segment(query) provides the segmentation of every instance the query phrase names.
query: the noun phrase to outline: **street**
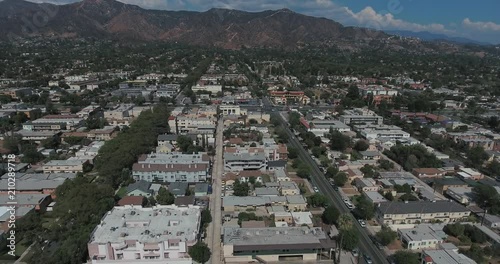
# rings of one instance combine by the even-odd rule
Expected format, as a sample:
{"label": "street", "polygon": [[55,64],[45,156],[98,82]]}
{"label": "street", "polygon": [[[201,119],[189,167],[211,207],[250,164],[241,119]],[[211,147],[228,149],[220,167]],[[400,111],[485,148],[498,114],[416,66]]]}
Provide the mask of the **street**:
{"label": "street", "polygon": [[222,263],[221,244],[221,227],[222,223],[221,206],[222,201],[221,196],[221,183],[223,171],[223,121],[222,119],[217,123],[216,138],[216,153],[212,173],[212,193],[210,196],[210,211],[212,215],[212,220],[207,229],[207,235],[206,240],[212,253],[210,263],[215,264]]}
{"label": "street", "polygon": [[[294,147],[299,151],[299,157],[305,162],[309,163],[312,170],[311,173],[311,181],[313,185],[319,188],[320,192],[328,198],[329,198],[331,204],[335,206],[341,213],[351,213],[342,201],[340,196],[332,187],[310,155],[307,152],[289,129],[287,121],[282,118],[277,112],[271,111],[270,114],[278,118],[289,137],[289,144]],[[359,247],[362,254],[368,254],[374,261],[374,263],[388,263],[388,262],[383,254],[373,243],[364,229],[356,220],[354,225],[357,229],[360,235]],[[266,97],[263,101],[266,109],[269,109],[269,102]]]}

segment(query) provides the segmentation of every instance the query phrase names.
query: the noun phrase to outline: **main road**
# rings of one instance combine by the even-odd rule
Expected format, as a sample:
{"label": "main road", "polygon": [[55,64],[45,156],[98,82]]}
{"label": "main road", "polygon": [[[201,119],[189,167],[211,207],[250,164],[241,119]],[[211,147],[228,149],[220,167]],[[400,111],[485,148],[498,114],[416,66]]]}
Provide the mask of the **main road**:
{"label": "main road", "polygon": [[216,147],[216,153],[213,166],[212,175],[212,193],[210,196],[210,211],[212,215],[212,221],[208,227],[206,240],[212,253],[211,258],[211,264],[217,264],[222,263],[221,233],[222,217],[221,207],[222,199],[221,201],[223,165],[223,118],[221,117],[217,124],[215,145]]}
{"label": "main road", "polygon": [[[263,101],[264,109],[267,111],[271,111],[271,115],[275,117],[281,124],[288,136],[289,144],[298,150],[298,155],[301,160],[310,164],[311,170],[311,176],[312,184],[318,188],[322,194],[326,196],[330,201],[330,203],[336,207],[341,213],[348,213],[352,215],[349,209],[345,205],[339,193],[335,191],[323,174],[316,163],[309,154],[302,146],[295,136],[293,134],[289,128],[288,123],[271,105],[268,99],[264,97]],[[363,227],[361,227],[356,220],[354,225],[360,235],[360,238],[358,246],[361,252],[372,257],[373,263],[380,264],[387,264],[388,262],[384,254],[376,246],[372,241]]]}

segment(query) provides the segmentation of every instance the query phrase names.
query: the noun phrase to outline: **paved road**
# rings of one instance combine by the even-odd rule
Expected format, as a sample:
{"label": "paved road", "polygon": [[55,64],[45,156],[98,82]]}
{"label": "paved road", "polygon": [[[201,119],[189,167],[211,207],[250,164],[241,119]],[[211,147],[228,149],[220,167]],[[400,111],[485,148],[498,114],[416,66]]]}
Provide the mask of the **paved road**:
{"label": "paved road", "polygon": [[[311,176],[311,180],[314,185],[319,188],[320,192],[327,197],[334,206],[338,208],[341,213],[350,213],[349,209],[344,204],[340,196],[331,186],[312,158],[301,145],[299,141],[294,136],[290,130],[286,121],[276,112],[272,112],[272,116],[278,117],[289,137],[289,144],[299,150],[299,155],[300,159],[310,164],[312,171]],[[386,264],[388,262],[383,254],[372,242],[365,230],[356,221],[354,226],[359,230],[360,238],[359,247],[362,253],[367,254],[372,257],[374,263],[381,264]],[[268,100],[264,100],[264,104],[268,104]]]}
{"label": "paved road", "polygon": [[221,205],[222,201],[221,196],[221,183],[223,171],[223,143],[222,145],[223,137],[223,120],[221,119],[218,123],[216,133],[216,153],[212,173],[212,193],[210,197],[210,211],[212,214],[212,222],[208,227],[206,240],[212,253],[211,259],[210,263],[215,264],[224,263],[222,262],[221,233],[222,218]]}

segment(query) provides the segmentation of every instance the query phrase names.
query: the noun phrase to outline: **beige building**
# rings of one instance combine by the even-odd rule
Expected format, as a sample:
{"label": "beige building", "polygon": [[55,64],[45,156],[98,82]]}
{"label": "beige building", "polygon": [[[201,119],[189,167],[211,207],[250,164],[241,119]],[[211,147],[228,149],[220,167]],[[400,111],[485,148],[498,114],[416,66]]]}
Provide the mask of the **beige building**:
{"label": "beige building", "polygon": [[77,159],[79,160],[52,160],[43,165],[42,170],[43,168],[43,173],[74,173],[83,172],[83,170],[84,164],[88,164],[88,160],[83,160]]}
{"label": "beige building", "polygon": [[439,200],[441,201],[420,201],[398,202],[390,202],[380,203],[376,210],[376,217],[380,224],[394,225],[399,224],[430,223],[428,222],[439,221],[443,223],[455,222],[464,219],[470,215],[471,211],[465,207],[455,202]]}
{"label": "beige building", "polygon": [[307,202],[303,196],[301,195],[288,195],[290,196],[285,196],[288,204],[288,209],[291,211],[306,211],[307,207]]}

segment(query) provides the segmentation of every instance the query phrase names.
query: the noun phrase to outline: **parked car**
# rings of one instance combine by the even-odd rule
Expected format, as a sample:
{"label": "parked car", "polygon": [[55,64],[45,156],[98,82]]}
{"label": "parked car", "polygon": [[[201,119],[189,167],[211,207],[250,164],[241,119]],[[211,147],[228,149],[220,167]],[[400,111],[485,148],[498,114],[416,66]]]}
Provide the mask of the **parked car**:
{"label": "parked car", "polygon": [[373,262],[370,256],[369,256],[365,254],[364,257],[366,263],[368,264],[372,264]]}
{"label": "parked car", "polygon": [[358,221],[361,226],[361,227],[365,228],[366,226],[366,222],[365,224],[364,220],[360,219]]}
{"label": "parked car", "polygon": [[314,192],[318,193],[319,191],[319,190],[315,185],[313,188]]}
{"label": "parked car", "polygon": [[346,205],[348,209],[353,210],[355,208],[353,204],[349,203],[346,203]]}
{"label": "parked car", "polygon": [[359,256],[359,252],[358,249],[353,249],[351,252],[354,257],[358,257]]}

